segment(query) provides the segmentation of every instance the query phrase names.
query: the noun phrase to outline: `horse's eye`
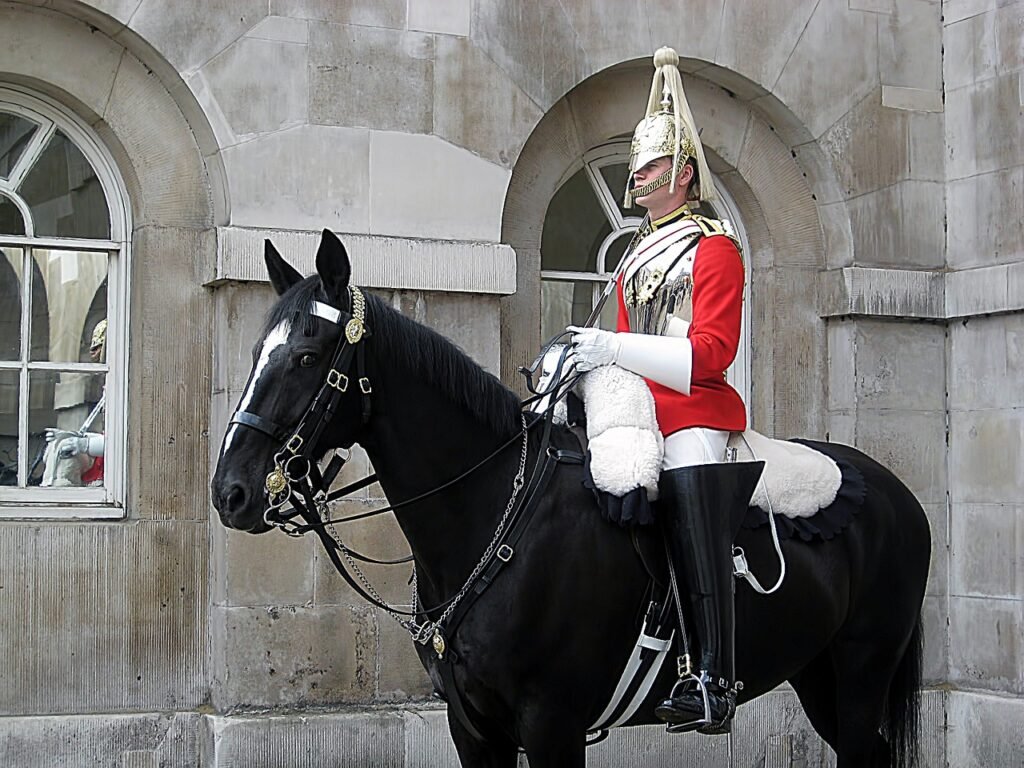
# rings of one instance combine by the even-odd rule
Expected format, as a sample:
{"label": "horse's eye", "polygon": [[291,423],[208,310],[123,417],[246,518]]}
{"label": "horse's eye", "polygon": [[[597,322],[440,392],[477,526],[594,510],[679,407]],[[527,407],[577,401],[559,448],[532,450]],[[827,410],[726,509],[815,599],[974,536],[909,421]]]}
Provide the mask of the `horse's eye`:
{"label": "horse's eye", "polygon": [[317,361],[316,355],[312,354],[304,354],[300,359],[300,365],[303,367],[311,367],[315,365]]}

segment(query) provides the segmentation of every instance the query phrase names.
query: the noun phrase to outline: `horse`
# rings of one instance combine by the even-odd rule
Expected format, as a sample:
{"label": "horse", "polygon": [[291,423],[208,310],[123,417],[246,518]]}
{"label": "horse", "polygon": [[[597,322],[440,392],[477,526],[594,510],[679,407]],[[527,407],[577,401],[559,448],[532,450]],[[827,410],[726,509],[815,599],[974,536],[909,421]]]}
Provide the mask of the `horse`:
{"label": "horse", "polygon": [[[315,457],[359,443],[369,457],[413,555],[419,606],[445,606],[464,590],[493,544],[527,466],[538,460],[544,437],[524,417],[519,397],[445,338],[350,285],[351,266],[343,244],[325,229],[316,256],[316,273],[304,278],[266,241],[265,261],[278,297],[253,352],[253,368],[238,410],[256,417],[234,420],[227,430],[211,486],[212,500],[225,526],[259,535],[272,529],[264,487],[280,461],[281,437],[302,420],[324,379],[340,380],[330,367],[356,308],[364,312],[367,335],[359,341],[362,387],[348,387],[310,450]],[[445,679],[437,647],[424,638],[415,645],[422,664],[449,705],[449,730],[463,767],[513,768],[521,748],[533,768],[584,768],[588,729],[609,700],[634,641],[651,580],[628,531],[602,520],[592,491],[584,487],[584,467],[569,462],[557,466],[506,566],[444,640],[456,659]],[[863,508],[846,530],[828,541],[783,540],[788,571],[780,590],[762,597],[740,581],[735,591],[737,677],[743,681],[739,706],[789,680],[813,728],[834,750],[839,768],[911,765],[917,749],[922,652],[921,610],[930,559],[930,530],[920,503],[890,471],[854,448],[829,444],[831,451],[861,471],[866,489]],[[777,566],[771,537],[762,528],[737,535],[752,570],[771,573]],[[654,724],[654,706],[677,679],[675,664],[665,664],[647,700],[624,725]],[[551,426],[549,440],[555,446],[577,445],[567,427]],[[456,702],[465,716],[452,716]]]}

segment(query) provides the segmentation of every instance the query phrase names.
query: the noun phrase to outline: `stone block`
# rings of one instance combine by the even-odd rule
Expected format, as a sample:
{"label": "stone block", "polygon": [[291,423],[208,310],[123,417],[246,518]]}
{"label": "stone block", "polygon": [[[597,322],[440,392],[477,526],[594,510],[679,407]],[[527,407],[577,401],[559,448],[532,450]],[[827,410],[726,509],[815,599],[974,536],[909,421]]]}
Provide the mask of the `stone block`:
{"label": "stone block", "polygon": [[309,28],[309,120],[314,124],[362,127],[411,133],[431,133],[432,127],[434,37],[427,34],[351,25],[347,26],[312,22]]}
{"label": "stone block", "polygon": [[950,450],[949,465],[954,473],[951,478],[950,492],[953,502],[996,503],[1014,503],[1020,500],[1020,468],[1024,463],[1024,409],[1016,408],[1011,410],[956,411],[950,412]]}
{"label": "stone block", "polygon": [[[308,115],[307,46],[298,43],[242,38],[209,61],[202,70],[220,113],[224,116],[234,136],[239,140],[305,123]],[[268,78],[265,73],[272,70],[275,76]]]}
{"label": "stone block", "polygon": [[[739,161],[749,122],[752,118],[749,106],[733,96],[721,87],[717,86],[697,75],[691,75],[684,80],[687,98],[693,112],[704,146],[731,170],[739,165]],[[643,115],[646,104],[637,113]]]}
{"label": "stone block", "polygon": [[[788,0],[772,4],[733,2],[708,3],[710,12],[714,13],[722,7],[721,20],[710,27],[722,31],[713,38],[718,40],[717,50],[710,55],[700,57],[742,74],[765,89],[772,90],[778,80],[805,31],[817,4],[806,0]],[[678,6],[671,4],[679,23],[686,23],[686,14],[679,13]],[[678,37],[690,37],[684,31]],[[765,40],[773,41],[771,45],[764,45]]]}
{"label": "stone block", "polygon": [[944,328],[935,325],[916,323],[897,323],[864,319],[857,322],[854,344],[856,351],[856,402],[863,408],[886,408],[904,411],[942,411],[945,406],[945,353],[946,341]]}
{"label": "stone block", "polygon": [[960,20],[950,14],[949,7],[953,3],[947,3],[943,10],[946,24],[943,35],[945,74],[945,88],[950,91],[1013,72],[1024,68],[1024,40],[1019,29],[1024,3],[1001,0],[997,3],[985,3],[976,14]]}
{"label": "stone block", "polygon": [[929,0],[895,0],[892,5],[894,13],[878,22],[879,52],[879,72],[882,82],[889,86],[902,86],[914,89],[923,89],[937,94],[941,110],[943,24],[941,6]]}
{"label": "stone block", "polygon": [[137,188],[129,187],[135,227],[150,224],[167,227],[205,227],[213,224],[213,205],[210,179],[194,133],[186,123],[178,106],[149,68],[127,52],[122,58],[102,116],[131,163],[132,179],[138,183]]}
{"label": "stone block", "polygon": [[542,116],[540,109],[516,84],[468,39],[437,38],[434,67],[433,132],[446,140],[507,168],[513,166],[532,130]]}
{"label": "stone block", "polygon": [[964,322],[951,323],[949,327],[950,348],[949,361],[949,406],[951,410],[1011,409],[1020,405],[1020,396],[1011,383],[1024,380],[1024,315],[1016,314],[990,317],[976,317]]}
{"label": "stone block", "polygon": [[338,231],[365,232],[369,231],[369,134],[366,130],[325,126],[301,126],[296,128],[270,134],[225,150],[224,156],[232,202],[231,220],[234,225],[317,231],[325,227]]}
{"label": "stone block", "polygon": [[433,686],[418,656],[411,635],[391,617],[377,610],[377,618],[379,630],[378,657],[377,661],[379,672],[377,699],[381,701],[390,701],[404,706],[414,700],[427,700],[433,695]]}
{"label": "stone block", "polygon": [[204,70],[196,70],[185,76],[185,82],[192,98],[198,105],[210,127],[216,144],[216,156],[220,158],[219,149],[237,144],[238,140],[212,91]]}
{"label": "stone block", "polygon": [[276,295],[269,284],[254,284],[228,283],[216,289],[215,298],[216,353],[213,361],[212,392],[228,392],[233,406],[244,389],[253,366],[252,351],[262,329],[265,316],[276,300]]}
{"label": "stone block", "polygon": [[960,768],[989,768],[1018,765],[1024,750],[1024,703],[1018,698],[997,697],[962,691],[950,691],[947,718],[948,724],[948,765]]}
{"label": "stone block", "polygon": [[856,412],[851,410],[828,411],[826,421],[826,440],[853,446],[856,442]]}
{"label": "stone block", "polygon": [[895,110],[903,110],[915,112],[938,113],[943,112],[943,94],[941,90],[924,89],[883,85],[881,92],[881,103],[883,107]]}
{"label": "stone block", "polygon": [[373,234],[497,242],[500,237],[502,210],[510,175],[508,171],[434,137],[373,131],[370,138],[370,179],[369,183],[370,229]]}
{"label": "stone block", "polygon": [[406,25],[406,0],[376,0],[372,2],[338,2],[338,0],[270,0],[270,14],[293,18],[372,27],[379,27],[402,30]]}
{"label": "stone block", "polygon": [[950,528],[946,504],[936,503],[931,503],[923,505],[928,520],[931,534],[931,557],[926,595],[944,597],[949,593],[951,548],[952,535],[949,529]]}
{"label": "stone block", "polygon": [[228,717],[206,716],[208,761],[210,767],[263,766],[278,768],[362,768],[366,766],[405,766],[405,719],[412,716],[401,712],[361,711],[362,712],[276,716]]}
{"label": "stone block", "polygon": [[949,598],[950,658],[950,683],[967,688],[1002,692],[1020,695],[1024,690],[1024,607],[1024,601],[953,596]]}
{"label": "stone block", "polygon": [[1022,108],[1020,101],[1018,74],[1013,73],[986,80],[971,87],[947,92],[945,109],[948,152],[947,159],[947,173],[950,181],[1016,166],[1024,154],[1024,122],[1021,118]]}
{"label": "stone block", "polygon": [[224,605],[256,607],[265,606],[288,607],[309,604],[313,601],[315,551],[320,545],[316,537],[308,536],[298,540],[272,533],[258,536],[227,529],[223,554],[225,579]]}
{"label": "stone block", "polygon": [[[818,137],[863,99],[879,87],[878,17],[873,14],[851,11],[842,3],[818,3],[791,52],[772,91],[806,124],[812,135]],[[751,55],[759,56],[763,48],[752,41],[748,48]],[[779,13],[778,7],[764,6],[763,14]],[[822,66],[827,61],[843,61],[842,67]],[[780,44],[771,47],[777,51],[788,50],[789,46]],[[764,40],[765,30],[760,30],[755,40]]]}
{"label": "stone block", "polygon": [[305,19],[271,15],[265,18],[246,33],[247,38],[285,43],[293,43],[303,45],[308,44],[308,24]]}
{"label": "stone block", "polygon": [[945,282],[943,273],[936,271],[888,269],[852,266],[821,272],[819,278],[818,310],[821,317],[832,318],[853,315],[865,315],[876,318],[927,319],[945,319]]}
{"label": "stone block", "polygon": [[411,0],[408,4],[408,28],[411,30],[457,36],[468,37],[472,18],[472,0]]}
{"label": "stone block", "polygon": [[887,266],[902,269],[938,269],[944,265],[944,225],[945,207],[944,186],[938,182],[906,181],[854,198],[848,203],[856,264],[868,266]]}
{"label": "stone block", "polygon": [[96,115],[103,115],[124,50],[104,35],[92,35],[85,24],[48,10],[15,6],[4,8],[4,23],[0,27],[0,71],[50,84],[55,89],[72,95]]}
{"label": "stone block", "polygon": [[213,661],[215,673],[212,685],[212,702],[217,711],[223,713],[282,707],[297,709],[333,706],[373,699],[376,682],[375,670],[377,638],[376,624],[370,609],[329,606],[297,607],[216,607],[211,608],[215,649]]}
{"label": "stone block", "polygon": [[879,410],[862,408],[857,415],[857,447],[889,469],[906,484],[922,504],[945,503],[947,486],[945,416],[943,412]]}
{"label": "stone block", "polygon": [[[704,35],[713,35],[712,40],[717,39],[717,32],[703,27],[701,35],[672,34],[679,26],[683,16],[691,25],[710,20],[708,12],[712,5],[721,6],[721,0],[704,0],[690,4],[682,14],[677,8],[673,14],[666,3],[656,0],[641,7],[625,5],[617,0],[568,0],[560,3],[576,35],[579,44],[585,53],[589,72],[599,72],[611,66],[632,60],[639,60],[648,67],[648,78],[653,72],[653,52],[662,45],[675,45],[680,56],[707,60],[712,58],[708,49],[714,45]],[[720,16],[719,12],[714,18],[715,23]],[[614,34],[609,34],[609,29],[614,29]],[[698,47],[703,55],[697,53]]]}
{"label": "stone block", "polygon": [[88,24],[108,35],[112,36],[122,31],[143,0],[91,0],[84,2],[77,0],[53,0],[46,2],[33,0],[33,5],[44,5]]}
{"label": "stone block", "polygon": [[831,321],[827,324],[827,342],[828,346],[827,359],[828,382],[827,407],[831,410],[850,410],[856,408],[857,372],[858,359],[857,348],[857,339],[860,333],[858,322],[840,319]]}
{"label": "stone block", "polygon": [[856,105],[821,136],[820,143],[838,176],[845,198],[851,198],[892,185],[907,178],[909,170],[910,138],[910,115],[903,111],[882,107],[880,92],[876,90]]}
{"label": "stone block", "polygon": [[1024,600],[1024,558],[1020,553],[1024,552],[1024,508],[1011,504],[975,504],[961,503],[952,506],[950,595],[966,597],[991,597]]}
{"label": "stone block", "polygon": [[199,764],[199,735],[201,716],[196,713],[151,713],[143,714],[66,715],[57,717],[0,718],[0,764],[22,768],[50,768],[54,766],[73,766],[77,768],[98,768],[116,765],[125,768],[147,766],[194,766]]}
{"label": "stone block", "polygon": [[949,680],[949,639],[947,598],[943,596],[929,596],[925,597],[921,613],[923,640],[922,679],[924,685],[943,685]]}
{"label": "stone block", "polygon": [[1024,261],[1024,229],[1020,225],[1020,211],[1024,210],[1024,166],[1019,166],[952,181],[947,186],[947,203],[949,214],[947,218],[947,261],[950,267],[958,270],[995,264]]}
{"label": "stone block", "polygon": [[166,3],[161,0],[143,0],[128,22],[128,27],[155,48],[178,72],[185,73],[202,65],[250,29],[267,15],[267,0],[183,0],[175,4],[173,12],[169,12]]}
{"label": "stone block", "polygon": [[132,277],[133,304],[148,310],[133,315],[130,329],[129,424],[129,515],[148,518],[206,520],[208,507],[209,407],[213,320],[212,297],[197,283],[197,272],[215,246],[213,231],[147,227],[135,230]]}
{"label": "stone block", "polygon": [[[479,0],[474,5],[472,40],[545,112],[570,90],[594,71],[570,18],[561,3],[536,3],[529,0]],[[623,12],[635,13],[632,8],[623,7]]]}
{"label": "stone block", "polygon": [[[82,524],[5,524],[0,553],[0,582],[5,596],[3,641],[0,646],[0,714],[13,715],[194,709],[206,700],[207,529],[204,522],[145,522],[109,524],[90,522]],[[17,642],[10,634],[17,627]]]}
{"label": "stone block", "polygon": [[855,257],[849,210],[845,202],[819,205],[818,210],[824,242],[825,258],[825,267],[833,270],[844,267],[848,267],[853,264]]}

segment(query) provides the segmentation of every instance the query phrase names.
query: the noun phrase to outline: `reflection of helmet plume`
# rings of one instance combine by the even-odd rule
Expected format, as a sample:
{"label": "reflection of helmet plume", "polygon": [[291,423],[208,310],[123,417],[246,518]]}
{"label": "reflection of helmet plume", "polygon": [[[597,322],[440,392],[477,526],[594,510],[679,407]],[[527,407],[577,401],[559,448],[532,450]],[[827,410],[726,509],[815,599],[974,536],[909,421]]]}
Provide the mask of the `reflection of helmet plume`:
{"label": "reflection of helmet plume", "polygon": [[107,327],[107,320],[102,318],[96,325],[93,330],[90,345],[90,350],[97,350],[105,345],[105,338]]}

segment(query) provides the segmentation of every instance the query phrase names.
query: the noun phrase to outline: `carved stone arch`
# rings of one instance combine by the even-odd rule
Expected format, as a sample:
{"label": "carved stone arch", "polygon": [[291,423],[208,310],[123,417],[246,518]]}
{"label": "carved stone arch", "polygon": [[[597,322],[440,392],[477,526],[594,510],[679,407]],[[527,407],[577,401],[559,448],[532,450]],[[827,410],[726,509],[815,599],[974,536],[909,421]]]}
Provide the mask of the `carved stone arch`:
{"label": "carved stone arch", "polygon": [[[738,207],[750,248],[745,257],[751,277],[751,329],[752,427],[771,435],[823,435],[825,428],[826,333],[817,309],[818,273],[826,267],[852,260],[850,225],[844,207],[837,205],[823,217],[823,202],[832,202],[837,186],[830,165],[809,133],[781,102],[732,72],[691,60],[681,62],[686,92],[702,135],[710,165]],[[514,167],[503,212],[502,237],[517,253],[517,293],[502,302],[502,370],[507,382],[514,378],[516,369],[535,354],[539,344],[540,242],[547,206],[558,187],[581,163],[585,150],[614,138],[630,134],[645,108],[652,73],[648,61],[623,63],[587,78],[551,107],[529,137]]]}

